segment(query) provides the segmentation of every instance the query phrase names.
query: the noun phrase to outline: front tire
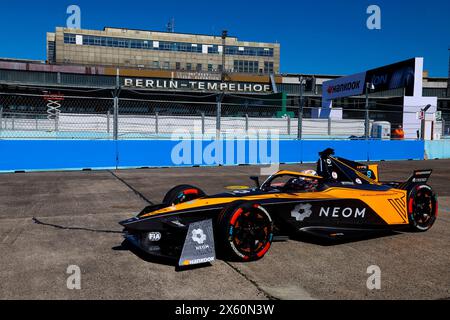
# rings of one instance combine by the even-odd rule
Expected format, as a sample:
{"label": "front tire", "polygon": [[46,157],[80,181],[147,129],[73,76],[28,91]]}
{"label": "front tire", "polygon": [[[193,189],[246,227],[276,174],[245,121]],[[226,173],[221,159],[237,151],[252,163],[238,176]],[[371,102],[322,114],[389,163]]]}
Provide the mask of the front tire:
{"label": "front tire", "polygon": [[255,261],[261,259],[269,251],[273,237],[273,221],[269,214],[261,205],[253,203],[244,203],[225,209],[220,218],[218,225],[219,230],[218,245],[225,257],[237,261]]}
{"label": "front tire", "polygon": [[433,225],[436,219],[438,211],[438,207],[437,198],[431,187],[427,185],[418,185],[411,191],[408,203],[408,210],[409,214],[410,226],[411,230],[419,232],[424,232],[429,230]]}
{"label": "front tire", "polygon": [[206,195],[201,189],[191,185],[180,185],[171,189],[166,195],[163,200],[163,204],[171,206],[183,203],[197,199],[206,196]]}

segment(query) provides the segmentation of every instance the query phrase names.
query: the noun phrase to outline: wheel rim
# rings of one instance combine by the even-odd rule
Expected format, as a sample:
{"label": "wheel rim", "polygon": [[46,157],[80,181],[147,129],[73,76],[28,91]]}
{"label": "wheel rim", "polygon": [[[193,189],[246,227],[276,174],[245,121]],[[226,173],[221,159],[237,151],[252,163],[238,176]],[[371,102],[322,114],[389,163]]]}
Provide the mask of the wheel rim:
{"label": "wheel rim", "polygon": [[432,192],[426,188],[420,188],[417,192],[414,198],[413,203],[413,207],[412,216],[417,226],[423,228],[427,228],[431,223],[435,217],[435,204],[436,206],[435,198]]}
{"label": "wheel rim", "polygon": [[245,260],[253,258],[260,258],[267,252],[270,247],[272,238],[272,221],[269,215],[265,209],[258,205],[253,205],[253,206],[236,210],[231,221],[230,240],[231,245],[234,251]]}

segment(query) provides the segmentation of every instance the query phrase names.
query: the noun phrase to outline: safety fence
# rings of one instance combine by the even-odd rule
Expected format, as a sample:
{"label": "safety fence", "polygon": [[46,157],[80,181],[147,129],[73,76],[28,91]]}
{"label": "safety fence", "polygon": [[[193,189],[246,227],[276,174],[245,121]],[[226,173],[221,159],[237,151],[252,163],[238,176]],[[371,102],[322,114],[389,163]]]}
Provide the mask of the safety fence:
{"label": "safety fence", "polygon": [[[187,136],[199,138],[215,136],[224,139],[228,136],[253,137],[270,134],[277,135],[281,139],[365,139],[366,113],[364,106],[352,104],[343,109],[343,119],[319,119],[311,118],[312,104],[320,105],[320,101],[312,99],[302,107],[299,99],[285,101],[277,99],[211,95],[206,97],[180,96],[173,96],[167,99],[153,95],[142,99],[80,96],[66,96],[51,94],[36,95],[30,94],[8,94],[0,93],[0,139],[108,139],[116,140],[127,139],[170,139],[174,137]],[[388,134],[383,137],[371,135],[370,137],[388,139],[392,129],[402,123],[403,116],[409,112],[407,108],[371,104],[368,113],[368,132],[372,133],[372,124],[377,121],[387,121]],[[439,136],[444,132],[442,123],[436,122],[434,132]],[[405,132],[410,135],[416,136],[416,132]]]}
{"label": "safety fence", "polygon": [[[4,113],[2,118],[1,131],[1,138],[41,138],[50,137],[53,133],[56,137],[73,139],[96,138],[113,139],[113,116],[109,113],[105,115],[75,114],[61,113],[56,119],[48,119],[44,116],[19,113]],[[216,135],[216,117],[198,116],[164,116],[157,114],[153,115],[119,115],[117,119],[119,126],[118,139],[163,138],[184,133],[205,136]],[[298,118],[253,118],[245,117],[221,117],[221,131],[225,134],[235,134],[246,136],[258,133],[265,129],[278,132],[283,137],[297,139]],[[303,119],[303,134],[307,137],[327,137],[331,136],[345,138],[364,135],[364,121],[348,119],[343,120],[323,119]]]}

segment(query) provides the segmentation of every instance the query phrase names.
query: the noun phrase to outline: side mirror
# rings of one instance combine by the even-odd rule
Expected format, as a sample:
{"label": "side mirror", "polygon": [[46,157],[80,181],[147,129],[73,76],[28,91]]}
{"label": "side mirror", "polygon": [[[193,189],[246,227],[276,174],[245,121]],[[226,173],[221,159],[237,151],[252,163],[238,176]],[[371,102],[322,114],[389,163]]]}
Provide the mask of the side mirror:
{"label": "side mirror", "polygon": [[260,188],[260,184],[259,177],[257,176],[251,176],[250,179],[254,181],[257,188]]}

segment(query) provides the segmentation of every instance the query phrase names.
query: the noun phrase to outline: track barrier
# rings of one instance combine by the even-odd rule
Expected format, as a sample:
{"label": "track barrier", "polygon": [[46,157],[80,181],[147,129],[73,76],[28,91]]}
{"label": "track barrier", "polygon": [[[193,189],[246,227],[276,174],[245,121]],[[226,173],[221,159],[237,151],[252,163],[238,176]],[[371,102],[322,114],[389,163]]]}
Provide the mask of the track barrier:
{"label": "track barrier", "polygon": [[435,150],[449,150],[444,142],[440,143],[417,141],[347,140],[248,140],[241,140],[116,140],[0,140],[0,172],[67,170],[78,170],[89,169],[93,170],[156,167],[239,165],[253,164],[258,165],[265,165],[273,163],[311,163],[316,161],[319,152],[327,148],[333,148],[339,156],[359,161],[418,160],[423,160],[425,156],[425,144],[427,148],[427,154],[434,154],[445,155],[444,151]]}

